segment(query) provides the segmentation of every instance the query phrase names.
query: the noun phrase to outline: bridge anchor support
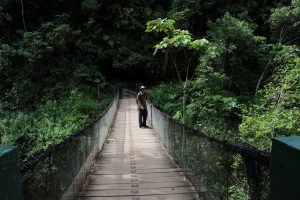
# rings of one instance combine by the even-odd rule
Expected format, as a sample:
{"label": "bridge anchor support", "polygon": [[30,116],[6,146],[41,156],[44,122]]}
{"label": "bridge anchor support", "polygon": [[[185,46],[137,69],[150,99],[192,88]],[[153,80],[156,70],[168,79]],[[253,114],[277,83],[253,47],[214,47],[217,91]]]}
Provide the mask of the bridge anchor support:
{"label": "bridge anchor support", "polygon": [[300,136],[292,136],[288,137],[276,137],[272,139],[271,165],[271,200],[281,200],[285,199],[294,200],[299,199],[300,195],[300,161]]}
{"label": "bridge anchor support", "polygon": [[19,154],[17,148],[12,146],[0,146],[0,199],[11,200],[22,200],[23,198],[21,186],[21,176],[19,166]]}

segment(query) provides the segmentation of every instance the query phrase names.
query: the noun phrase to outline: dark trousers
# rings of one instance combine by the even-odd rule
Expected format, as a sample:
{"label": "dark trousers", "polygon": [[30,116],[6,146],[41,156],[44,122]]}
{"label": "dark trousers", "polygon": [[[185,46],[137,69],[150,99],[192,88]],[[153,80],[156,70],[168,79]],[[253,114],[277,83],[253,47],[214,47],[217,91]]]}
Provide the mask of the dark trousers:
{"label": "dark trousers", "polygon": [[147,109],[141,110],[143,109],[139,109],[139,126],[142,127],[144,126],[145,128],[146,125],[147,114],[148,115]]}

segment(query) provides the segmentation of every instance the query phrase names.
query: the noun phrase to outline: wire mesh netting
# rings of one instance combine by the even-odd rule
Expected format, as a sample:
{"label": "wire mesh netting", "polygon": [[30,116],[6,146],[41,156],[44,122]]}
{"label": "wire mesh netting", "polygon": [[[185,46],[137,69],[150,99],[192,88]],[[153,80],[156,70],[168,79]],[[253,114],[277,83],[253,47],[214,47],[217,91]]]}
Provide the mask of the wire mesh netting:
{"label": "wire mesh netting", "polygon": [[199,192],[199,196],[203,199],[224,200],[222,199],[243,200],[265,200],[269,199],[270,184],[269,155],[254,148],[241,145],[231,144],[225,141],[218,140],[198,131],[193,130],[175,121],[169,116],[158,109],[148,102],[149,120],[153,128],[160,138],[161,142],[177,164],[182,168],[186,176],[191,182],[195,188]]}
{"label": "wire mesh netting", "polygon": [[35,200],[74,199],[77,193],[81,188],[87,174],[91,168],[98,153],[101,150],[107,136],[115,115],[117,108],[119,97],[118,92],[111,104],[105,112],[94,122],[80,131],[70,135],[63,143],[54,146],[42,152],[37,153],[21,161],[21,171],[23,175],[23,192],[25,200]]}

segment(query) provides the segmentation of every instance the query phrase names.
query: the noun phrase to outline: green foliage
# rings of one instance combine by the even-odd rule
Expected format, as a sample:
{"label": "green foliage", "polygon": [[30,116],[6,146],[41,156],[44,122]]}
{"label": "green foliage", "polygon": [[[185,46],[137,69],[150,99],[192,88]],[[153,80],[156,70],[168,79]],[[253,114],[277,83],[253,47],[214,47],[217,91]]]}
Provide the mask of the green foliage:
{"label": "green foliage", "polygon": [[149,98],[152,103],[159,107],[163,111],[168,113],[172,116],[176,116],[176,113],[181,112],[181,100],[182,96],[179,91],[181,90],[181,86],[179,83],[173,82],[171,83],[162,83],[156,87],[151,88],[149,91]]}
{"label": "green foliage", "polygon": [[[70,1],[54,0],[50,1],[32,0],[24,1],[24,10],[27,32],[24,31],[20,10],[20,2],[3,0],[0,5],[0,138],[3,143],[17,144],[23,154],[32,153],[60,142],[72,132],[76,131],[92,121],[109,103],[108,96],[103,89],[107,86],[104,78],[106,74],[115,78],[123,78],[127,76],[132,80],[154,83],[169,81],[152,88],[149,94],[152,102],[179,121],[187,123],[191,127],[202,130],[211,136],[237,142],[247,143],[262,149],[270,149],[270,138],[276,135],[300,135],[299,88],[299,0],[261,1],[245,0],[241,1],[193,0],[149,1],[145,0],[133,1],[104,1],[92,0]],[[191,137],[186,145],[192,147],[183,155],[199,162],[199,151],[206,162],[191,167],[201,176],[201,182],[213,193],[229,195],[229,199],[249,199],[249,190],[241,158],[229,158],[212,149],[207,143]],[[221,182],[225,174],[216,174],[221,170],[223,161],[230,161],[232,178],[228,192]],[[176,139],[179,148],[182,144],[179,134]],[[154,37],[144,33],[147,22],[146,32],[155,32]],[[154,55],[159,51],[165,53],[152,56],[154,43]],[[173,82],[176,75],[180,82]],[[277,44],[267,44],[271,41]],[[297,46],[282,46],[292,44]]]}
{"label": "green foliage", "polygon": [[[205,52],[205,50],[210,49],[210,44],[205,38],[201,39],[193,40],[191,35],[189,31],[179,29],[175,29],[173,25],[175,21],[167,19],[159,19],[161,18],[148,22],[146,32],[163,32],[168,35],[162,39],[162,41],[155,45],[154,48],[155,49],[154,54],[155,54],[159,51],[169,50],[165,53],[170,53],[171,55],[173,67],[173,71],[176,71],[178,79],[181,84],[182,96],[182,122],[185,123],[186,115],[187,90],[187,86],[189,83],[190,74],[192,70],[191,62],[194,58],[195,54],[201,51]],[[185,59],[181,60],[177,58],[181,53]]]}
{"label": "green foliage", "polygon": [[265,38],[263,37],[254,35],[254,30],[255,26],[244,21],[233,17],[227,12],[223,17],[217,20],[216,22],[209,25],[208,37],[212,43],[216,46],[216,50],[218,57],[209,64],[216,68],[221,68],[231,81],[228,86],[231,91],[237,94],[249,95],[254,93],[255,86],[263,69],[259,66],[267,65],[266,57],[268,57],[268,52],[264,50],[265,48]]}
{"label": "green foliage", "polygon": [[230,186],[228,191],[229,193],[229,200],[237,200],[235,199],[243,200],[247,200],[250,198],[249,195],[249,187],[246,173],[244,159],[239,155],[234,155],[232,156],[232,160],[231,169],[232,167],[231,181],[230,181],[232,185]]}
{"label": "green foliage", "polygon": [[[3,77],[0,85],[2,92],[1,98],[4,104],[13,110],[18,109],[34,109],[35,105],[42,101],[44,96],[52,97],[59,96],[63,96],[64,91],[68,92],[74,86],[84,84],[92,87],[99,88],[101,84],[105,82],[100,71],[95,67],[96,63],[96,58],[100,57],[102,53],[101,48],[98,48],[94,38],[90,36],[90,45],[86,47],[86,39],[82,34],[80,30],[74,30],[70,24],[59,21],[44,23],[38,30],[34,31],[22,32],[20,40],[9,45],[4,43],[0,47],[0,59],[1,67],[0,76]],[[81,77],[79,80],[76,75],[76,71],[80,71],[81,66],[86,66],[86,72],[90,73],[89,77]],[[88,55],[87,57],[82,55]]]}
{"label": "green foliage", "polygon": [[144,34],[145,27],[145,23],[154,16],[157,17],[161,17],[165,12],[161,5],[165,2],[158,2],[142,0],[143,1],[134,1],[113,3],[111,2],[105,2],[102,8],[102,14],[98,14],[98,24],[104,24],[106,33],[110,38],[109,43],[115,45],[111,45],[105,48],[105,62],[112,63],[112,67],[116,68],[123,76],[128,76],[134,79],[137,77],[142,77],[154,79],[159,79],[166,73],[162,73],[159,64],[160,59],[153,58],[151,50],[152,48],[153,39]]}
{"label": "green foliage", "polygon": [[89,12],[94,12],[98,10],[101,5],[101,3],[99,1],[95,0],[83,0],[81,3],[81,8],[83,11],[88,13]]}
{"label": "green foliage", "polygon": [[282,46],[282,48],[275,56],[274,60],[278,67],[277,68],[271,80],[264,88],[260,90],[259,95],[256,100],[252,105],[245,106],[244,111],[243,123],[240,126],[240,140],[263,149],[268,150],[270,147],[270,139],[277,135],[300,135],[300,112],[299,108],[300,96],[300,80],[299,82],[300,66],[299,57],[297,57],[298,50],[290,46]]}
{"label": "green foliage", "polygon": [[100,102],[94,99],[87,93],[82,92],[78,90],[72,90],[66,98],[58,100],[49,100],[43,104],[40,104],[34,112],[24,112],[20,111],[12,113],[1,111],[0,125],[1,141],[2,144],[9,144],[18,145],[19,148],[22,154],[30,154],[47,148],[52,145],[62,142],[68,135],[78,130],[92,122],[96,118],[105,110],[111,101],[112,100],[103,94]]}
{"label": "green foliage", "polygon": [[[214,23],[210,23],[210,30],[208,33],[209,37],[214,41],[218,41],[223,42],[228,44],[232,43],[233,46],[235,42],[236,43],[240,44],[245,46],[243,47],[249,46],[254,44],[252,43],[258,43],[264,40],[264,38],[257,36],[254,35],[254,30],[255,26],[254,25],[242,20],[236,19],[238,18],[233,17],[228,13],[226,13],[223,17],[219,19]],[[231,51],[235,49],[236,48],[232,47],[228,50]]]}
{"label": "green foliage", "polygon": [[30,150],[30,147],[32,147],[32,143],[35,142],[30,139],[33,131],[34,131],[33,126],[33,117],[35,117],[31,114],[27,114],[22,112],[16,113],[15,115],[8,113],[4,113],[2,110],[1,115],[1,131],[0,129],[1,137],[1,144],[11,144],[18,145],[20,150],[23,154],[26,150]]}
{"label": "green foliage", "polygon": [[65,49],[67,46],[68,42],[70,42],[72,41],[72,37],[74,33],[72,29],[69,24],[60,24],[56,25],[52,23],[47,23],[42,26],[43,29],[48,30],[52,30],[45,34],[46,39],[49,43],[51,45],[57,48]]}
{"label": "green foliage", "polygon": [[0,50],[0,60],[1,66],[0,70],[1,106],[1,143],[18,145],[22,154],[30,154],[58,143],[62,141],[71,133],[78,130],[89,123],[98,116],[106,107],[110,101],[106,92],[103,88],[106,86],[106,82],[101,72],[96,66],[96,58],[103,54],[101,49],[96,45],[103,41],[101,35],[91,35],[87,36],[83,35],[81,30],[75,30],[67,20],[63,16],[52,22],[48,22],[43,24],[36,30],[25,32],[20,32],[20,38],[10,44],[1,43]]}
{"label": "green foliage", "polygon": [[162,32],[166,34],[167,36],[162,39],[162,41],[154,46],[155,52],[154,50],[154,55],[160,50],[176,48],[185,48],[189,50],[194,50],[199,51],[203,49],[207,49],[209,47],[209,43],[205,38],[201,39],[193,40],[190,32],[186,30],[176,29],[175,29],[174,25],[175,21],[171,19],[162,19],[161,18],[147,22],[147,25],[146,32]]}
{"label": "green foliage", "polygon": [[[1,4],[0,5],[0,27],[1,29],[6,27],[5,26],[12,22],[12,18],[9,14],[9,13],[6,12],[4,8],[3,8]],[[3,31],[0,31],[0,32],[1,33]]]}
{"label": "green foliage", "polygon": [[[236,110],[238,106],[238,100],[231,94],[223,89],[224,88],[224,84],[227,79],[223,73],[215,71],[212,67],[202,67],[198,66],[195,79],[190,82],[187,93],[188,93],[186,117],[186,122],[189,126],[203,131],[215,137],[230,139],[233,137],[232,132],[236,133],[237,129],[235,122],[236,118]],[[182,95],[180,92],[180,84],[172,83],[163,83],[151,89],[150,94],[151,101],[165,112],[169,113],[175,119],[181,122],[183,117],[180,107],[182,99]]]}
{"label": "green foliage", "polygon": [[265,22],[269,16],[270,10],[275,5],[273,1],[269,0],[263,1],[253,1],[249,0],[239,1],[223,1],[221,4],[220,1],[214,0],[207,1],[203,0],[188,0],[184,1],[180,0],[171,0],[171,8],[168,13],[169,17],[174,19],[180,23],[180,27],[186,29],[190,26],[189,30],[192,30],[193,34],[205,34],[208,28],[207,24],[223,16],[227,12],[231,13],[231,15],[239,19],[244,21],[253,22],[258,25],[259,32],[263,32],[265,36],[268,36],[268,29]]}
{"label": "green foliage", "polygon": [[271,27],[272,31],[273,40],[280,43],[287,44],[299,44],[300,24],[300,1],[298,0],[292,0],[290,5],[288,6],[279,6],[278,8],[272,9],[272,13],[270,16],[269,21],[268,21]]}
{"label": "green foliage", "polygon": [[197,69],[196,78],[191,82],[189,90],[190,102],[187,107],[187,123],[192,127],[197,129],[202,130],[211,135],[215,137],[230,139],[232,136],[231,132],[236,131],[234,125],[234,119],[235,111],[237,107],[237,98],[232,94],[224,90],[225,81],[227,81],[227,77],[221,72],[219,72],[208,66],[204,67],[200,65]]}
{"label": "green foliage", "polygon": [[249,195],[247,193],[248,191],[244,188],[246,187],[241,187],[241,185],[232,185],[234,186],[230,186],[229,191],[230,195],[229,200],[237,200],[235,199],[243,200],[247,200],[249,199]]}
{"label": "green foliage", "polygon": [[171,35],[173,34],[175,29],[174,24],[175,24],[175,20],[171,19],[165,19],[157,18],[159,19],[152,20],[147,22],[146,25],[146,32],[154,32],[158,33],[162,32],[166,34],[167,35]]}
{"label": "green foliage", "polygon": [[[292,70],[291,66],[297,67],[295,59],[298,55],[295,47],[267,43],[269,34],[260,35],[263,29],[259,20],[263,19],[265,23],[268,18],[274,35],[283,30],[282,37],[287,42],[286,38],[293,39],[293,44],[297,43],[297,33],[299,10],[298,0],[294,0],[290,6],[283,3],[277,8],[273,10],[269,18],[268,15],[253,17],[256,10],[262,10],[265,14],[269,8],[265,2],[265,8],[259,8],[260,3],[247,1],[242,5],[237,5],[230,10],[235,11],[230,13],[224,7],[235,4],[230,1],[220,8],[219,18],[214,22],[209,21],[207,35],[211,45],[201,57],[193,81],[187,82],[187,118],[186,123],[195,128],[201,129],[213,136],[247,143],[263,149],[269,149],[271,136],[282,134],[287,135],[298,134],[299,105],[294,102],[299,102],[299,93],[297,83],[297,69]],[[190,50],[195,48],[191,47],[193,40],[191,32],[175,29],[175,21],[167,18],[148,21],[146,32],[163,32],[166,36],[155,47],[155,53],[162,50],[167,56],[176,49],[176,58],[174,62],[177,66],[185,66],[189,64],[185,59],[185,53],[182,49]],[[193,17],[203,15],[203,13],[197,14],[193,11],[203,11],[204,7],[214,8],[216,2],[205,3],[201,1],[181,1],[173,0],[172,5],[172,10],[168,13],[180,22],[179,27],[188,27],[192,22]],[[180,103],[179,99],[172,100],[161,92],[160,98],[156,98],[155,102],[181,122],[184,113],[177,109],[172,106]],[[237,188],[231,188],[238,194]],[[207,18],[212,18],[217,16],[211,15]],[[246,106],[240,106],[241,101]],[[238,127],[242,119],[243,123]],[[182,74],[183,70],[178,71]],[[239,113],[242,108],[242,114]],[[263,32],[268,28],[265,27]]]}
{"label": "green foliage", "polygon": [[[70,97],[70,91],[83,91],[90,94],[91,99],[102,99],[103,89],[106,85],[104,74],[126,76],[146,82],[158,83],[162,80],[171,82],[177,76],[181,83],[164,84],[153,89],[153,101],[181,122],[184,117],[184,109],[179,109],[183,97],[185,97],[187,122],[191,126],[204,130],[212,135],[227,139],[234,138],[266,149],[269,145],[269,139],[272,135],[298,133],[298,126],[299,98],[296,78],[298,62],[296,48],[280,44],[289,44],[299,45],[299,0],[285,1],[253,1],[249,0],[239,1],[225,1],[221,4],[217,1],[192,0],[150,1],[143,0],[135,1],[105,1],[89,0],[75,1],[70,3],[59,0],[48,1],[30,0],[24,2],[24,14],[26,21],[27,32],[24,31],[19,2],[5,0],[0,2],[0,74],[1,114],[1,130],[9,130],[6,123],[10,123],[20,139],[10,139],[23,144],[26,149],[35,142],[29,138],[36,133],[29,130],[36,113],[44,106],[59,106]],[[45,119],[37,129],[50,130],[63,137],[65,135],[55,130],[54,122],[49,122]],[[28,135],[15,130],[22,124],[28,129]],[[58,141],[60,137],[44,136],[43,143],[48,139]],[[240,136],[236,129],[243,117]],[[144,33],[147,22],[146,32],[156,32],[155,37]],[[152,56],[154,43],[154,53],[160,51],[164,53]],[[240,102],[245,104],[239,114]],[[73,128],[66,125],[66,133]],[[267,44],[268,40],[279,44]],[[61,127],[65,126],[51,118]],[[79,121],[88,119],[82,116]],[[281,90],[284,95],[279,98]],[[72,114],[69,120],[73,121]],[[176,64],[177,70],[173,70]]]}
{"label": "green foliage", "polygon": [[147,61],[148,57],[140,53],[135,50],[130,49],[127,47],[120,47],[117,51],[113,63],[113,67],[120,69],[124,69],[130,71],[134,71],[141,63],[145,63]]}
{"label": "green foliage", "polygon": [[4,67],[10,66],[12,61],[11,62],[11,57],[15,55],[15,51],[12,46],[11,46],[7,44],[2,44],[0,39],[0,68],[1,72],[6,68]]}
{"label": "green foliage", "polygon": [[[122,9],[119,16],[118,15],[118,19],[115,25],[119,28],[123,28],[123,27],[130,31],[135,31],[144,28],[144,24],[139,20],[137,19],[140,17],[140,13],[136,11],[133,7],[127,7]],[[143,11],[145,12],[144,14],[148,15],[146,10]],[[151,12],[152,12],[150,8],[148,8]]]}

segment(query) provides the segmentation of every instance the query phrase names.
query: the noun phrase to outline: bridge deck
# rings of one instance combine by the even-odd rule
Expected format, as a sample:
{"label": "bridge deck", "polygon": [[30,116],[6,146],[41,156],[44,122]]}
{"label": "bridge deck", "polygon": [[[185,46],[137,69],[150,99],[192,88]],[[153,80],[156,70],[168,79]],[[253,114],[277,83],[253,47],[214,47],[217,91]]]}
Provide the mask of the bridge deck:
{"label": "bridge deck", "polygon": [[100,157],[96,161],[96,165],[87,179],[86,184],[83,189],[78,195],[77,200],[134,200],[191,200],[197,198],[197,194],[182,175],[182,170],[174,165],[161,145],[156,135],[152,129],[140,129],[138,126],[138,112],[137,112],[134,98],[128,97],[120,100],[119,107],[117,112],[116,119],[112,127],[112,131],[104,147]]}

